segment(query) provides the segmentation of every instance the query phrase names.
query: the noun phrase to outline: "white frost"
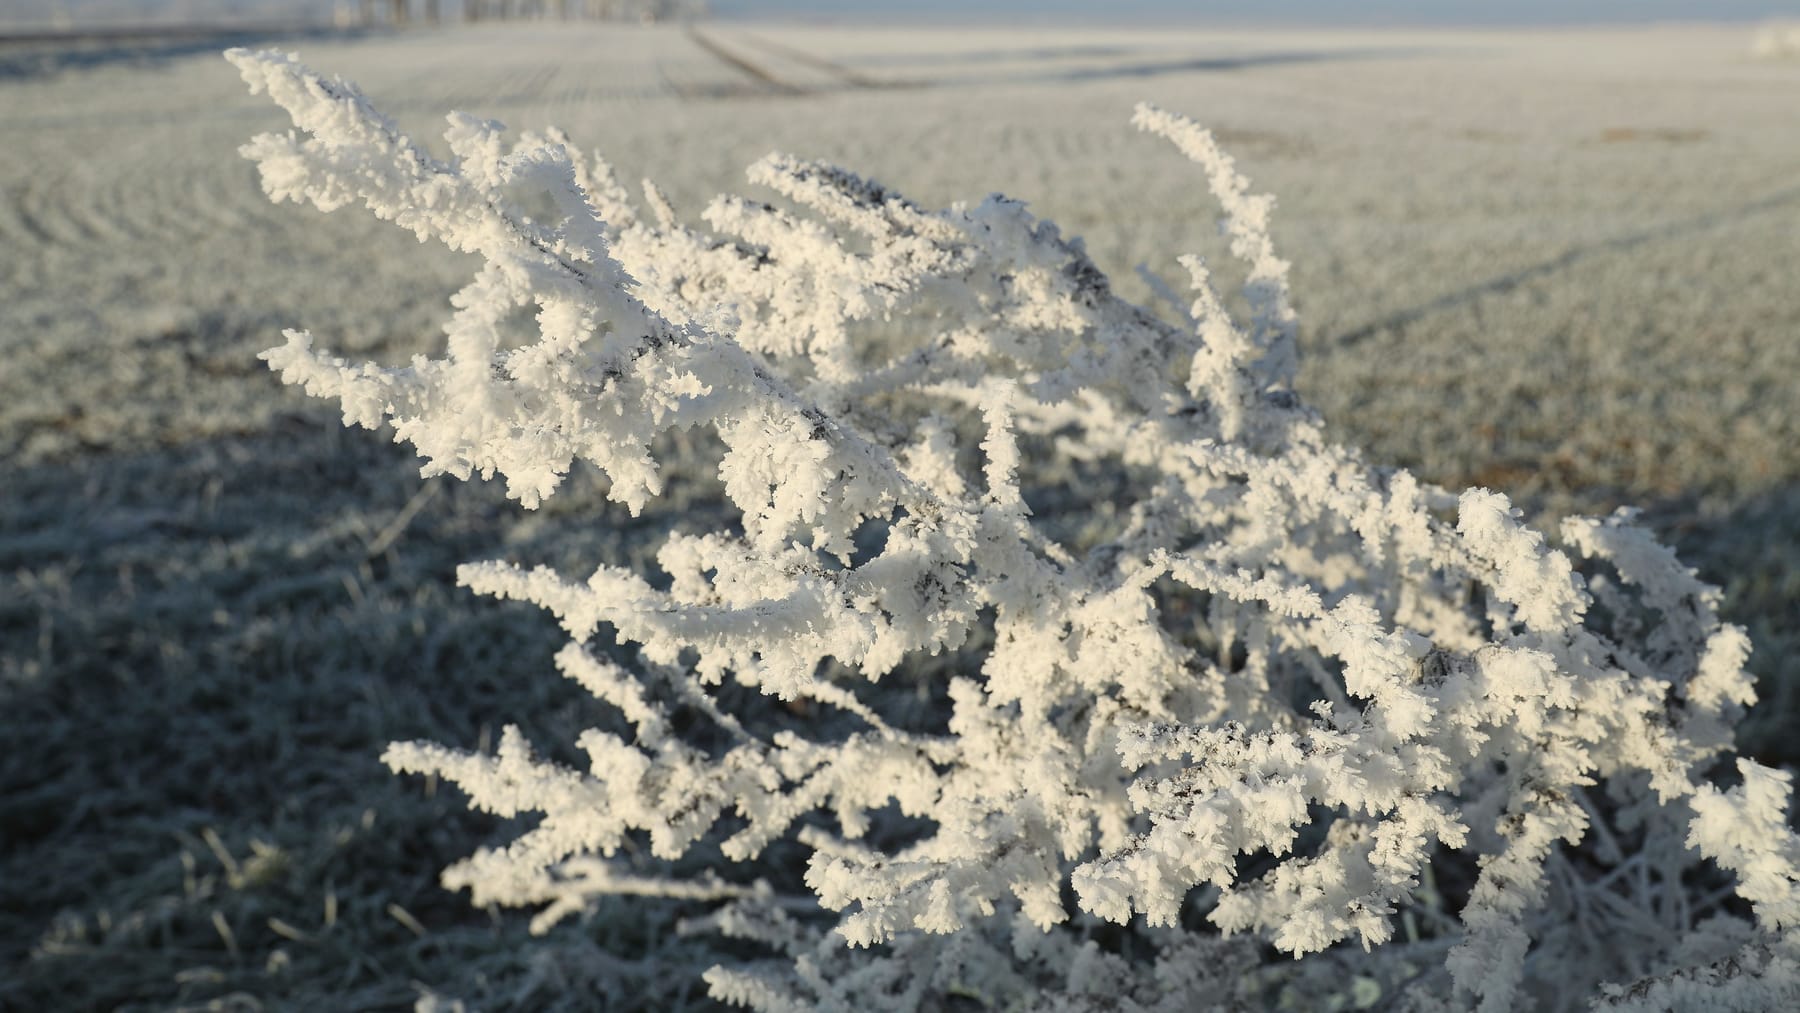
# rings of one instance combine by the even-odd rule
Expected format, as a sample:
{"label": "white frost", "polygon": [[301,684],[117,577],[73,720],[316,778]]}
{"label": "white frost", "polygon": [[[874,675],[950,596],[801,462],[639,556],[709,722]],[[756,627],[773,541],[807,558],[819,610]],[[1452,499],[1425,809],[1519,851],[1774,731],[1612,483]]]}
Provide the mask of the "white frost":
{"label": "white frost", "polygon": [[[527,508],[552,495],[578,460],[605,474],[612,498],[643,512],[668,491],[670,434],[709,428],[725,446],[716,470],[737,525],[669,539],[657,559],[668,579],[603,567],[583,582],[494,562],[463,567],[458,579],[481,593],[532,601],[556,614],[574,641],[557,657],[563,672],[619,711],[632,732],[583,734],[584,770],[541,761],[511,725],[493,757],[418,742],[391,746],[389,765],[456,781],[480,808],[544,817],[510,846],[480,852],[445,873],[479,902],[540,906],[539,928],[609,893],[661,895],[713,907],[694,929],[756,939],[786,954],[791,969],[716,968],[706,976],[716,998],[759,1008],[921,1008],[955,993],[1062,1008],[1188,1009],[1393,987],[1419,1008],[1514,1009],[1578,985],[1612,1006],[1666,999],[1731,1008],[1799,999],[1800,847],[1787,827],[1788,775],[1740,761],[1742,784],[1723,792],[1707,780],[1751,694],[1744,632],[1719,622],[1716,595],[1624,516],[1568,521],[1556,550],[1497,493],[1438,489],[1332,443],[1293,389],[1297,319],[1269,229],[1271,211],[1203,128],[1146,105],[1134,122],[1172,142],[1205,173],[1247,277],[1241,322],[1200,261],[1186,260],[1194,298],[1169,321],[1120,299],[1078,242],[1004,197],[932,212],[837,167],[772,155],[749,172],[787,206],[722,196],[705,211],[710,234],[680,224],[653,186],[641,216],[607,168],[554,131],[508,143],[500,125],[453,114],[446,162],[413,144],[355,90],[278,54],[231,52],[246,81],[285,108],[299,130],[246,144],[271,198],[367,210],[485,262],[455,300],[443,355],[396,368],[340,360],[298,330],[264,356],[285,380],[341,404],[347,424],[392,426],[438,472],[502,477]],[[638,840],[671,861],[711,838],[731,865],[694,882],[631,874],[613,856]],[[806,898],[774,896],[752,862],[783,837],[810,848]],[[1124,924],[1144,915],[1161,955],[1136,962],[1098,948],[1090,915]],[[728,681],[779,699],[807,720],[779,731],[721,704]],[[1703,890],[1702,858],[1731,871],[1757,922],[1731,919],[1724,892]],[[1254,932],[1302,962],[1256,969],[1257,952],[1219,934]],[[872,833],[893,811],[922,820],[899,844]],[[1695,957],[1721,938],[1738,948],[1730,968]],[[1468,901],[1452,911],[1438,876],[1463,876]],[[948,709],[922,720],[904,705],[936,693]],[[556,209],[548,223],[518,210],[527,199]],[[700,723],[710,746],[674,732]]]}

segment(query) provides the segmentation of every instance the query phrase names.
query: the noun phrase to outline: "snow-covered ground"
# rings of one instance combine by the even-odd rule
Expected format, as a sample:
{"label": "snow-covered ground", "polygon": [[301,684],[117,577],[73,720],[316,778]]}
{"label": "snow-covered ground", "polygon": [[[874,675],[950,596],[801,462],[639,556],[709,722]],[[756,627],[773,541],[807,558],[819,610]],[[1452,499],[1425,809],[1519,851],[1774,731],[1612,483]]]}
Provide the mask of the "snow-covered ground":
{"label": "snow-covered ground", "polygon": [[[373,761],[388,737],[473,741],[525,682],[543,682],[556,637],[494,632],[494,607],[440,587],[455,561],[504,554],[528,560],[629,553],[629,533],[582,513],[592,496],[525,518],[490,490],[421,486],[409,458],[278,385],[253,357],[288,325],[391,361],[435,344],[446,298],[470,265],[354,211],[330,216],[265,201],[235,146],[285,121],[211,52],[176,40],[164,46],[0,47],[0,611],[0,679],[9,747],[0,758],[0,947],[32,969],[0,986],[0,1006],[79,988],[84,1004],[291,994],[275,963],[333,966],[319,897],[353,883],[368,896],[344,900],[348,952],[377,952],[318,994],[404,1000],[409,976],[435,984],[524,966],[430,876],[483,826],[394,782]],[[1190,165],[1126,125],[1141,98],[1210,122],[1259,188],[1279,195],[1275,230],[1303,315],[1303,393],[1352,441],[1447,485],[1490,484],[1544,510],[1644,505],[1753,629],[1765,678],[1798,682],[1800,550],[1800,62],[1751,60],[1745,29],[1684,27],[1543,33],[891,30],[735,25],[653,28],[554,24],[289,41],[310,64],[354,79],[414,136],[433,136],[452,107],[527,128],[555,123],[614,163],[623,179],[655,178],[689,218],[771,148],[841,162],[933,206],[1003,190],[1078,235],[1129,295],[1148,298],[1135,264],[1176,279],[1175,254],[1220,251],[1207,192]],[[439,942],[422,951],[405,922],[369,897],[388,897]],[[254,878],[251,839],[284,858]],[[1792,745],[1764,735],[1759,748],[1777,761],[1800,758]],[[454,819],[425,854],[394,850]],[[1782,691],[1770,717],[1800,710]]]}
{"label": "snow-covered ground", "polygon": [[[415,134],[435,135],[443,111],[462,108],[524,127],[554,122],[616,163],[625,179],[651,175],[691,214],[770,148],[841,161],[933,205],[1001,189],[1087,239],[1101,263],[1126,276],[1138,262],[1170,273],[1173,254],[1206,246],[1213,217],[1193,173],[1124,125],[1131,103],[1143,97],[1213,123],[1259,185],[1279,195],[1277,229],[1306,312],[1307,393],[1337,422],[1373,440],[1381,453],[1447,478],[1499,470],[1508,484],[1628,493],[1630,498],[1761,492],[1792,476],[1800,413],[1779,411],[1800,368],[1796,165],[1800,147],[1791,112],[1800,69],[1747,60],[1741,30],[1688,28],[1546,35],[1157,33],[707,29],[713,53],[679,30],[555,25],[414,34],[352,43],[306,42],[302,56],[356,80]],[[216,398],[193,398],[169,332],[193,335],[196,356],[238,370],[280,323],[301,323],[361,346],[428,342],[439,296],[461,269],[390,228],[267,205],[233,148],[252,132],[280,125],[279,112],[241,93],[224,62],[186,53],[7,79],[0,94],[4,332],[10,360],[0,414],[30,457],[81,446],[132,447],[243,427],[246,415],[284,404],[259,382],[221,385]]]}

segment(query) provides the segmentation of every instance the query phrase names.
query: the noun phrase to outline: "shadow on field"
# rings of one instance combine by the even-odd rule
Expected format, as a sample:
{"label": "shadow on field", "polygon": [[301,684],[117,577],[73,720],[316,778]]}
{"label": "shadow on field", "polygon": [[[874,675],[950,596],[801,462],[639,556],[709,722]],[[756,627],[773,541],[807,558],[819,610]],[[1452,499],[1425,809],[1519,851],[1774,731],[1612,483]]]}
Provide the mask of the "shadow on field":
{"label": "shadow on field", "polygon": [[[554,673],[551,656],[565,640],[550,616],[529,605],[478,598],[453,586],[456,564],[486,557],[552,565],[575,576],[603,561],[643,569],[670,521],[634,521],[582,470],[537,513],[505,501],[496,484],[418,479],[416,458],[373,433],[343,430],[331,411],[280,414],[268,432],[153,451],[91,454],[10,470],[0,525],[0,1009],[163,1009],[172,1007],[410,1010],[420,981],[495,1009],[678,1009],[703,1005],[699,969],[718,957],[717,944],[676,936],[682,904],[638,897],[603,903],[593,918],[531,939],[523,913],[492,917],[438,886],[437,872],[482,844],[512,839],[521,825],[467,812],[460,794],[389,772],[377,759],[387,741],[419,738],[465,746],[491,745],[509,720],[549,756],[566,760],[580,729],[620,729],[612,712]],[[1646,517],[1706,578],[1726,584],[1728,618],[1750,627],[1766,701],[1742,738],[1765,762],[1800,762],[1790,728],[1800,708],[1800,640],[1791,618],[1800,594],[1800,482],[1756,497],[1719,517],[1697,520],[1692,504],[1664,503]],[[689,502],[661,515],[698,530],[724,526],[725,513]]]}
{"label": "shadow on field", "polygon": [[121,64],[136,68],[145,68],[192,56],[217,53],[229,47],[285,42],[348,39],[367,35],[370,31],[306,26],[281,26],[266,28],[152,28],[72,33],[0,33],[0,84],[10,79],[36,78]]}
{"label": "shadow on field", "polygon": [[1394,47],[1371,47],[1319,50],[1300,50],[1202,56],[1180,56],[1111,66],[1046,69],[1018,74],[979,74],[927,80],[921,83],[931,87],[1000,84],[1072,84],[1110,80],[1141,79],[1184,74],[1229,73],[1296,64],[1330,63],[1407,58],[1422,55],[1426,50]]}
{"label": "shadow on field", "polygon": [[508,558],[585,573],[602,560],[642,566],[644,546],[659,544],[587,479],[530,515],[503,499],[496,484],[418,479],[416,458],[372,433],[343,431],[332,412],[280,416],[272,432],[142,453],[98,454],[8,470],[0,525],[0,1009],[125,1009],[222,1002],[229,1008],[412,1009],[416,980],[451,988],[485,982],[492,1008],[553,1008],[566,999],[540,965],[567,959],[581,1007],[642,996],[650,1008],[676,1008],[703,988],[695,974],[652,980],[658,961],[630,962],[671,929],[677,905],[651,906],[612,927],[572,929],[527,947],[524,918],[493,919],[437,885],[438,871],[505,827],[431,784],[391,774],[377,759],[387,741],[420,738],[471,747],[493,742],[508,720],[545,748],[570,743],[582,727],[613,727],[613,715],[555,672],[550,659],[565,637],[541,609],[479,598],[454,587],[454,566],[469,559]]}
{"label": "shadow on field", "polygon": [[[954,88],[975,86],[1031,84],[1065,85],[1116,79],[1143,79],[1169,75],[1237,72],[1293,64],[1407,58],[1427,51],[1419,48],[1382,47],[1279,51],[1209,55],[1166,53],[1162,58],[1087,67],[1029,67],[1015,74],[1002,69],[955,73],[940,77],[875,78],[851,67],[772,40],[739,34],[736,41],[834,77],[836,86],[804,87],[789,83],[754,60],[721,45],[709,35],[690,28],[689,40],[745,77],[742,84],[704,89],[684,89],[669,83],[675,92],[690,97],[803,96],[825,91],[888,88]],[[940,54],[916,60],[923,66],[975,64],[980,67],[1011,59],[1034,61],[1148,54],[1141,49],[1121,47],[1080,47],[1051,49],[990,50],[980,54]],[[857,59],[858,67],[915,63],[909,58]]]}
{"label": "shadow on field", "polygon": [[992,63],[999,61],[1041,61],[1063,59],[1093,59],[1131,56],[1145,52],[1144,47],[1117,45],[1067,45],[957,51],[883,51],[866,54],[858,58],[858,64],[869,66],[894,65],[919,66]]}
{"label": "shadow on field", "polygon": [[1785,187],[1737,205],[1669,221],[1647,228],[1577,246],[1545,261],[1465,287],[1350,330],[1325,341],[1348,347],[1388,330],[1401,328],[1485,297],[1506,292],[1551,277],[1592,259],[1626,253],[1645,245],[1681,239],[1736,224],[1800,201],[1800,186]]}
{"label": "shadow on field", "polygon": [[1754,648],[1748,665],[1756,677],[1759,702],[1739,733],[1740,746],[1763,762],[1778,766],[1800,767],[1800,738],[1793,733],[1800,725],[1800,482],[1792,482],[1752,498],[1719,517],[1682,520],[1652,512],[1647,517],[1686,564],[1698,570],[1701,578],[1724,589],[1724,618],[1747,628]]}

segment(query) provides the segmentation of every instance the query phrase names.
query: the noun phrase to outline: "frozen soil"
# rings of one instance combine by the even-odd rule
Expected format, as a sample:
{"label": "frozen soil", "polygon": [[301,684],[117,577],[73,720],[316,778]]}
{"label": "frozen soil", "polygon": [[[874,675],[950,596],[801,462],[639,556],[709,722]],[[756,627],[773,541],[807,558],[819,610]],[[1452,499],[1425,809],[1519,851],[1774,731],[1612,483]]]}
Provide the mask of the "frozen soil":
{"label": "frozen soil", "polygon": [[[522,916],[481,913],[435,885],[437,869],[505,829],[376,762],[386,741],[418,737],[477,747],[513,720],[544,744],[610,718],[549,668],[560,637],[536,610],[476,599],[452,587],[455,563],[494,556],[581,569],[647,556],[668,526],[712,522],[705,502],[633,522],[590,474],[531,514],[486,485],[420,480],[412,456],[279,384],[254,357],[294,325],[353,355],[397,362],[436,343],[447,298],[473,265],[362,215],[269,205],[235,146],[286,122],[209,50],[175,45],[0,54],[0,619],[0,1008],[404,1009],[429,991],[496,1008],[672,1008],[695,999],[691,944],[671,935],[678,907],[638,902],[528,945]],[[357,82],[412,135],[433,138],[452,107],[528,128],[555,123],[614,163],[622,179],[655,178],[689,219],[770,148],[844,163],[932,206],[1003,190],[1080,236],[1127,296],[1149,299],[1136,264],[1175,280],[1181,251],[1222,256],[1204,183],[1175,153],[1129,131],[1129,108],[1142,98],[1210,122],[1259,188],[1279,195],[1275,230],[1304,316],[1302,392],[1350,442],[1445,485],[1496,487],[1540,515],[1637,505],[1728,598],[1727,613],[1751,628],[1765,700],[1744,743],[1771,763],[1800,761],[1784,723],[1800,719],[1800,182],[1800,137],[1791,119],[1800,63],[1750,61],[1741,28],[1672,28],[1555,34],[949,31],[719,25],[684,29],[529,26],[275,41]]]}

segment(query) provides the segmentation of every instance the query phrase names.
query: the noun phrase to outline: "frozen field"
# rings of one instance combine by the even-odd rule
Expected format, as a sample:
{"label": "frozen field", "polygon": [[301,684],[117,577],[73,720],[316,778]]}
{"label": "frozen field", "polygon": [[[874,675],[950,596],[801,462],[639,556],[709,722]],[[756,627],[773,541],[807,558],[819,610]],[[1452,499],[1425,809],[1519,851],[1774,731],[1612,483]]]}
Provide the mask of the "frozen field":
{"label": "frozen field", "polygon": [[[502,721],[536,713],[535,740],[569,739],[598,706],[555,683],[550,620],[452,590],[455,563],[494,556],[574,565],[632,554],[636,524],[580,484],[529,516],[488,488],[421,482],[409,451],[340,427],[334,411],[279,385],[254,356],[297,325],[340,348],[395,361],[427,347],[470,265],[363,215],[269,205],[236,145],[286,121],[205,45],[177,42],[71,48],[0,44],[0,774],[0,1008],[410,1008],[420,985],[496,1008],[545,1008],[557,991],[600,973],[678,991],[633,957],[666,945],[665,918],[561,932],[527,950],[522,917],[493,920],[435,886],[436,872],[495,825],[384,771],[375,757],[390,738],[485,742]],[[1767,702],[1748,744],[1774,763],[1800,760],[1780,725],[1800,718],[1800,243],[1800,61],[1752,62],[1745,28],[1674,28],[1545,34],[886,31],[719,24],[700,29],[509,26],[285,43],[314,66],[354,79],[412,135],[433,137],[452,107],[528,129],[554,123],[613,162],[623,179],[655,178],[689,219],[770,148],[844,163],[932,206],[1002,190],[1079,235],[1129,296],[1149,298],[1135,264],[1176,279],[1179,252],[1220,252],[1204,182],[1176,153],[1129,130],[1131,105],[1145,99],[1210,123],[1259,188],[1279,196],[1275,229],[1303,315],[1303,392],[1350,441],[1448,486],[1490,485],[1539,510],[1596,511],[1636,503],[1708,578],[1729,588],[1729,613],[1752,630]]]}

